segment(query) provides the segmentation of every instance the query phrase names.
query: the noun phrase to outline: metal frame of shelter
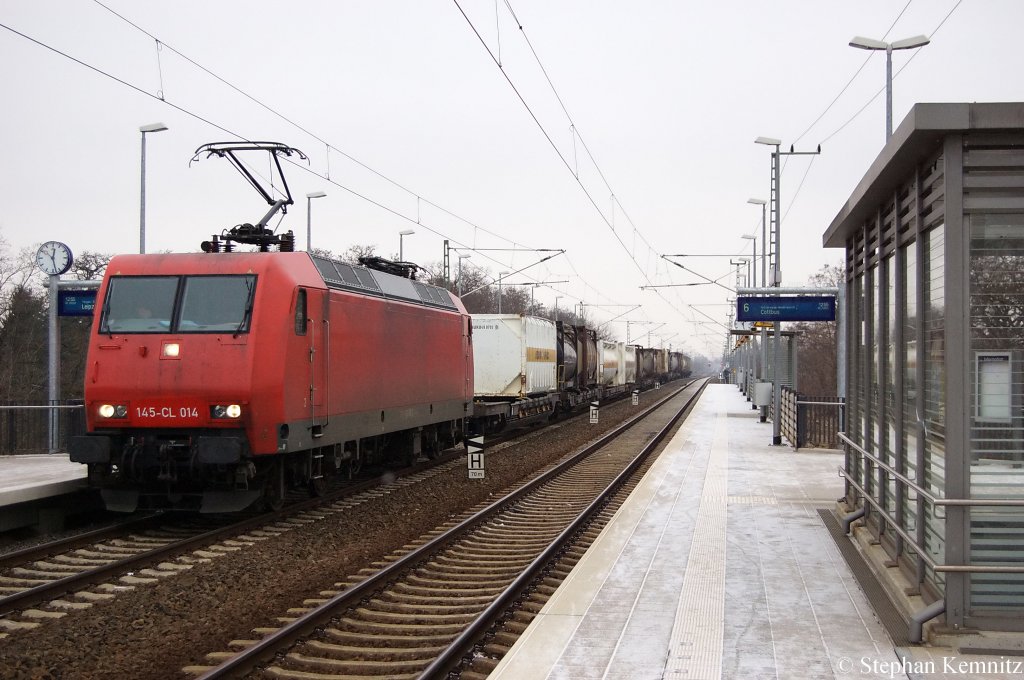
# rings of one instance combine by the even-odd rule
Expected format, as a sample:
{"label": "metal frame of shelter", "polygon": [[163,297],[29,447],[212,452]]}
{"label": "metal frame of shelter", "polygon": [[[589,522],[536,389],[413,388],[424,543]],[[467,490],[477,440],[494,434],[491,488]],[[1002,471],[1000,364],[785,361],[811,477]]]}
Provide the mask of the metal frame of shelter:
{"label": "metal frame of shelter", "polygon": [[897,569],[881,570],[894,584],[919,597],[910,613],[910,640],[923,640],[927,621],[945,613],[946,630],[1024,631],[1024,427],[1024,115],[1024,103],[960,104],[917,104],[903,121],[824,234],[824,246],[844,248],[848,304],[846,308],[847,425],[845,434],[845,529],[859,521]]}

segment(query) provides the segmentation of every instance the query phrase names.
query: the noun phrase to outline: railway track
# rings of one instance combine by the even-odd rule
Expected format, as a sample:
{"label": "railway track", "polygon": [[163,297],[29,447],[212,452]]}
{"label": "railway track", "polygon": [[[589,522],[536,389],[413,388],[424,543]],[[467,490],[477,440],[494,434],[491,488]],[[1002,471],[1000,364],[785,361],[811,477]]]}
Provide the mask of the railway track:
{"label": "railway track", "polygon": [[[464,455],[461,449],[443,453],[435,459],[397,472],[382,486],[378,474],[367,475],[367,480],[352,482],[338,480],[318,498],[309,499],[301,493],[291,493],[283,509],[275,513],[247,513],[240,522],[237,515],[227,516],[168,513],[132,518],[111,526],[0,556],[0,638],[18,630],[35,628],[48,621],[112,598],[121,592],[188,570],[194,565],[249,546],[315,520],[318,512],[332,512],[335,503],[346,509],[352,506],[345,500],[381,486],[385,489],[416,482],[417,477],[435,467],[441,470]],[[514,428],[489,441],[493,448],[540,435],[541,428]],[[576,418],[580,413],[561,420]]]}
{"label": "railway track", "polygon": [[318,498],[293,499],[278,512],[249,514],[240,521],[237,516],[166,514],[136,518],[102,529],[0,556],[0,639],[14,632],[38,627],[46,622],[111,599],[121,593],[189,570],[196,565],[253,545],[316,521],[324,515],[345,510],[361,503],[360,499],[377,492],[408,485],[457,463],[461,453],[453,451],[394,474],[383,484],[378,475],[367,481],[346,484]]}
{"label": "railway track", "polygon": [[447,675],[476,649],[477,665],[466,670],[466,677],[487,675],[489,656],[500,656],[577,559],[584,548],[571,547],[576,540],[592,541],[600,529],[592,523],[609,519],[614,510],[610,499],[631,480],[683,412],[695,401],[705,383],[695,381],[575,454],[515,492],[453,520],[376,565],[286,612],[273,626],[254,629],[253,639],[233,641],[230,650],[207,655],[208,665],[183,669],[206,680],[257,673],[262,677],[302,680],[317,678],[433,678]]}

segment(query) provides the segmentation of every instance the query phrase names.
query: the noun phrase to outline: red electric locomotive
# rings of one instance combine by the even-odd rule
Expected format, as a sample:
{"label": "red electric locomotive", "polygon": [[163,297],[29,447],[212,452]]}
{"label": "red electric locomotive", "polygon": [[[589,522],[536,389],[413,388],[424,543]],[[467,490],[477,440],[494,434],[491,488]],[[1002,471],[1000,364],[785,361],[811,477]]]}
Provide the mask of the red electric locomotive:
{"label": "red electric locomotive", "polygon": [[[138,506],[196,508],[206,512],[239,510],[262,497],[274,506],[289,487],[312,485],[315,491],[327,474],[351,472],[364,461],[381,458],[411,460],[456,444],[472,408],[473,372],[470,317],[458,299],[443,289],[400,276],[297,252],[230,252],[216,237],[206,253],[117,256],[111,260],[101,286],[89,349],[85,388],[88,434],[70,441],[71,460],[89,465],[89,482],[100,488],[108,508],[130,512]],[[234,240],[255,239],[263,251],[269,238],[290,251],[291,236],[274,237],[264,227],[262,223],[232,229]]]}

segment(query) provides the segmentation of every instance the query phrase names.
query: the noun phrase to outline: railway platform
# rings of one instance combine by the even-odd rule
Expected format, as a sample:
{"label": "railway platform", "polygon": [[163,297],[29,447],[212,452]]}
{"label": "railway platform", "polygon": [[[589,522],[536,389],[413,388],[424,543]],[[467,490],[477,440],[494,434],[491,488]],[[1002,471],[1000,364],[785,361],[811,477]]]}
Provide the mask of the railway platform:
{"label": "railway platform", "polygon": [[502,680],[549,679],[836,678],[991,678],[1024,677],[1024,658],[961,654],[954,647],[910,646],[882,602],[870,601],[835,540],[826,522],[844,488],[836,469],[843,463],[839,451],[771,446],[771,423],[762,423],[735,386],[711,384],[648,474],[490,677]]}
{"label": "railway platform", "polygon": [[67,452],[52,454],[13,455],[0,456],[0,532],[37,524],[46,529],[52,529],[61,524],[67,508],[64,499],[86,491],[86,466],[70,462]]}

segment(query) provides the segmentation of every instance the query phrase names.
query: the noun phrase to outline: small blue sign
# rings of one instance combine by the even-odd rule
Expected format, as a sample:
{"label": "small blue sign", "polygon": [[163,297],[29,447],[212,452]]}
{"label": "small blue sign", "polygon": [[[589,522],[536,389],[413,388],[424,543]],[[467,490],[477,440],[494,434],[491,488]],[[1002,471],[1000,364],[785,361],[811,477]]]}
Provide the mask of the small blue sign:
{"label": "small blue sign", "polygon": [[787,297],[737,297],[737,321],[747,322],[768,321],[834,321],[836,316],[836,300],[834,296],[809,296]]}
{"label": "small blue sign", "polygon": [[58,290],[58,316],[67,316],[92,317],[95,307],[97,294],[97,290]]}

